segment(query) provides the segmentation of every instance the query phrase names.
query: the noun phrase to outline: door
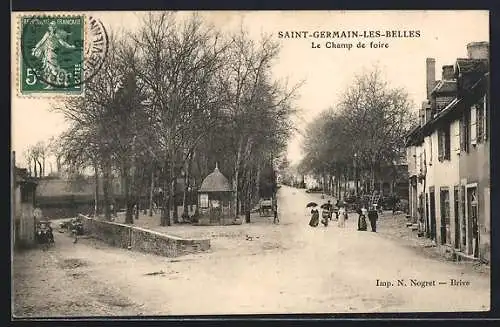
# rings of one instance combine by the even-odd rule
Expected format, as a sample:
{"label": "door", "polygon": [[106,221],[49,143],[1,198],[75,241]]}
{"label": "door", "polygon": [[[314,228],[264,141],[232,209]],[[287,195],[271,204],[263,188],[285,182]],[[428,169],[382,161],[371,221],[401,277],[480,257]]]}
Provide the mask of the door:
{"label": "door", "polygon": [[469,224],[468,223],[470,233],[468,233],[469,239],[469,249],[468,253],[477,258],[479,257],[479,237],[478,214],[478,206],[477,191],[477,187],[471,187],[467,189],[467,209]]}
{"label": "door", "polygon": [[461,225],[460,223],[461,229],[461,249],[464,253],[465,252],[467,247],[467,227],[466,200],[466,191],[465,186],[461,186],[460,198],[461,206]]}
{"label": "door", "polygon": [[453,195],[454,203],[454,245],[455,249],[460,249],[460,233],[461,225],[460,227],[459,203],[460,199],[459,198],[459,187],[455,185],[454,190],[454,197]]}
{"label": "door", "polygon": [[430,188],[430,222],[431,228],[430,233],[430,237],[432,240],[436,240],[436,220],[435,195],[434,188]]}
{"label": "door", "polygon": [[440,205],[441,211],[440,209],[441,227],[440,232],[441,240],[441,244],[450,244],[451,240],[450,229],[450,214],[449,189],[446,187],[442,187],[440,190]]}
{"label": "door", "polygon": [[430,226],[431,226],[430,221],[430,215],[429,200],[429,196],[426,192],[425,211],[426,209],[426,229],[425,227],[426,233],[426,237],[429,238],[431,237]]}

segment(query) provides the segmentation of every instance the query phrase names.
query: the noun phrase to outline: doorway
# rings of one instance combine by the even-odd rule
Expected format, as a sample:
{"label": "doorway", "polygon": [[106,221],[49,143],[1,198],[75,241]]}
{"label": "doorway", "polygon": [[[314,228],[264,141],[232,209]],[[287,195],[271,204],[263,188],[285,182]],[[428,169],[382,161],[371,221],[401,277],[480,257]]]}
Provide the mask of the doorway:
{"label": "doorway", "polygon": [[450,193],[448,187],[441,187],[440,192],[440,219],[441,217],[440,223],[441,229],[440,227],[440,232],[441,244],[451,244],[450,221]]}
{"label": "doorway", "polygon": [[460,199],[459,198],[459,187],[455,185],[454,190],[454,196],[453,194],[454,202],[454,232],[455,230],[454,237],[454,245],[455,249],[460,249],[460,222],[459,207],[459,203]]}
{"label": "doorway", "polygon": [[468,244],[469,248],[468,254],[473,254],[474,258],[479,258],[479,237],[478,214],[478,209],[477,186],[467,187],[467,206],[468,220],[469,234],[468,232],[469,240]]}
{"label": "doorway", "polygon": [[436,217],[435,198],[435,194],[434,187],[431,187],[429,192],[430,196],[430,222],[431,228],[430,233],[430,237],[432,240],[436,240]]}
{"label": "doorway", "polygon": [[431,237],[430,228],[430,220],[429,203],[429,196],[426,192],[425,210],[426,214],[426,229],[425,227],[426,233],[426,237],[429,238]]}

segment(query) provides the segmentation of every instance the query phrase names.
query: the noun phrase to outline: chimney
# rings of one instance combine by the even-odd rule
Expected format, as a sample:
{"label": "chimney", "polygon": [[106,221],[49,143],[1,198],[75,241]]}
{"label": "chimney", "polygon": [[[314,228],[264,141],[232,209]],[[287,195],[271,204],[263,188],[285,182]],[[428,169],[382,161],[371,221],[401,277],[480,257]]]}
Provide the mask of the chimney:
{"label": "chimney", "polygon": [[427,99],[431,99],[431,93],[435,85],[435,59],[433,58],[427,58],[426,61],[426,79],[427,95]]}
{"label": "chimney", "polygon": [[489,43],[484,41],[480,42],[472,42],[467,44],[467,54],[469,59],[489,59]]}
{"label": "chimney", "polygon": [[454,66],[452,65],[446,65],[442,67],[442,80],[453,80],[454,78]]}

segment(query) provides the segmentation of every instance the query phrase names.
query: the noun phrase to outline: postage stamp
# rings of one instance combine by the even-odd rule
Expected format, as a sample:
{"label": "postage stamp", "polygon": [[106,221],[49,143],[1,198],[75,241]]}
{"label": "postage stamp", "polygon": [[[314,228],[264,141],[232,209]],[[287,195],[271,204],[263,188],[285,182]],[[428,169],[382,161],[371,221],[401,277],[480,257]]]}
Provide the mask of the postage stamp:
{"label": "postage stamp", "polygon": [[18,87],[21,95],[83,95],[85,81],[93,77],[102,65],[106,56],[108,43],[105,29],[101,22],[95,18],[82,15],[32,15],[21,17],[20,28],[20,46],[18,55],[19,65],[19,72]]}

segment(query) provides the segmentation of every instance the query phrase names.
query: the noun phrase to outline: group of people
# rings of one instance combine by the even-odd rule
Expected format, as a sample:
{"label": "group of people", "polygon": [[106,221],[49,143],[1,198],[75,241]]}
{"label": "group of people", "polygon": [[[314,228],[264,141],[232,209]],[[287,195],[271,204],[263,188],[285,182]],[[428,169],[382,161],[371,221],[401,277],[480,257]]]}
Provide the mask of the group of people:
{"label": "group of people", "polygon": [[[367,224],[366,219],[368,218],[372,232],[376,232],[376,226],[378,218],[378,211],[375,205],[371,205],[368,210],[365,205],[357,207],[356,211],[358,214],[358,231],[367,231]],[[343,204],[338,201],[337,202],[336,206],[339,210],[335,210],[335,219],[338,223],[338,227],[342,228],[345,227],[345,222],[348,218],[347,210]],[[328,221],[333,219],[334,208],[329,199],[328,203],[322,206],[323,212],[321,223],[326,227],[328,226]],[[319,224],[319,211],[317,208],[313,207],[311,211],[311,218],[308,224],[312,227],[317,227]]]}

